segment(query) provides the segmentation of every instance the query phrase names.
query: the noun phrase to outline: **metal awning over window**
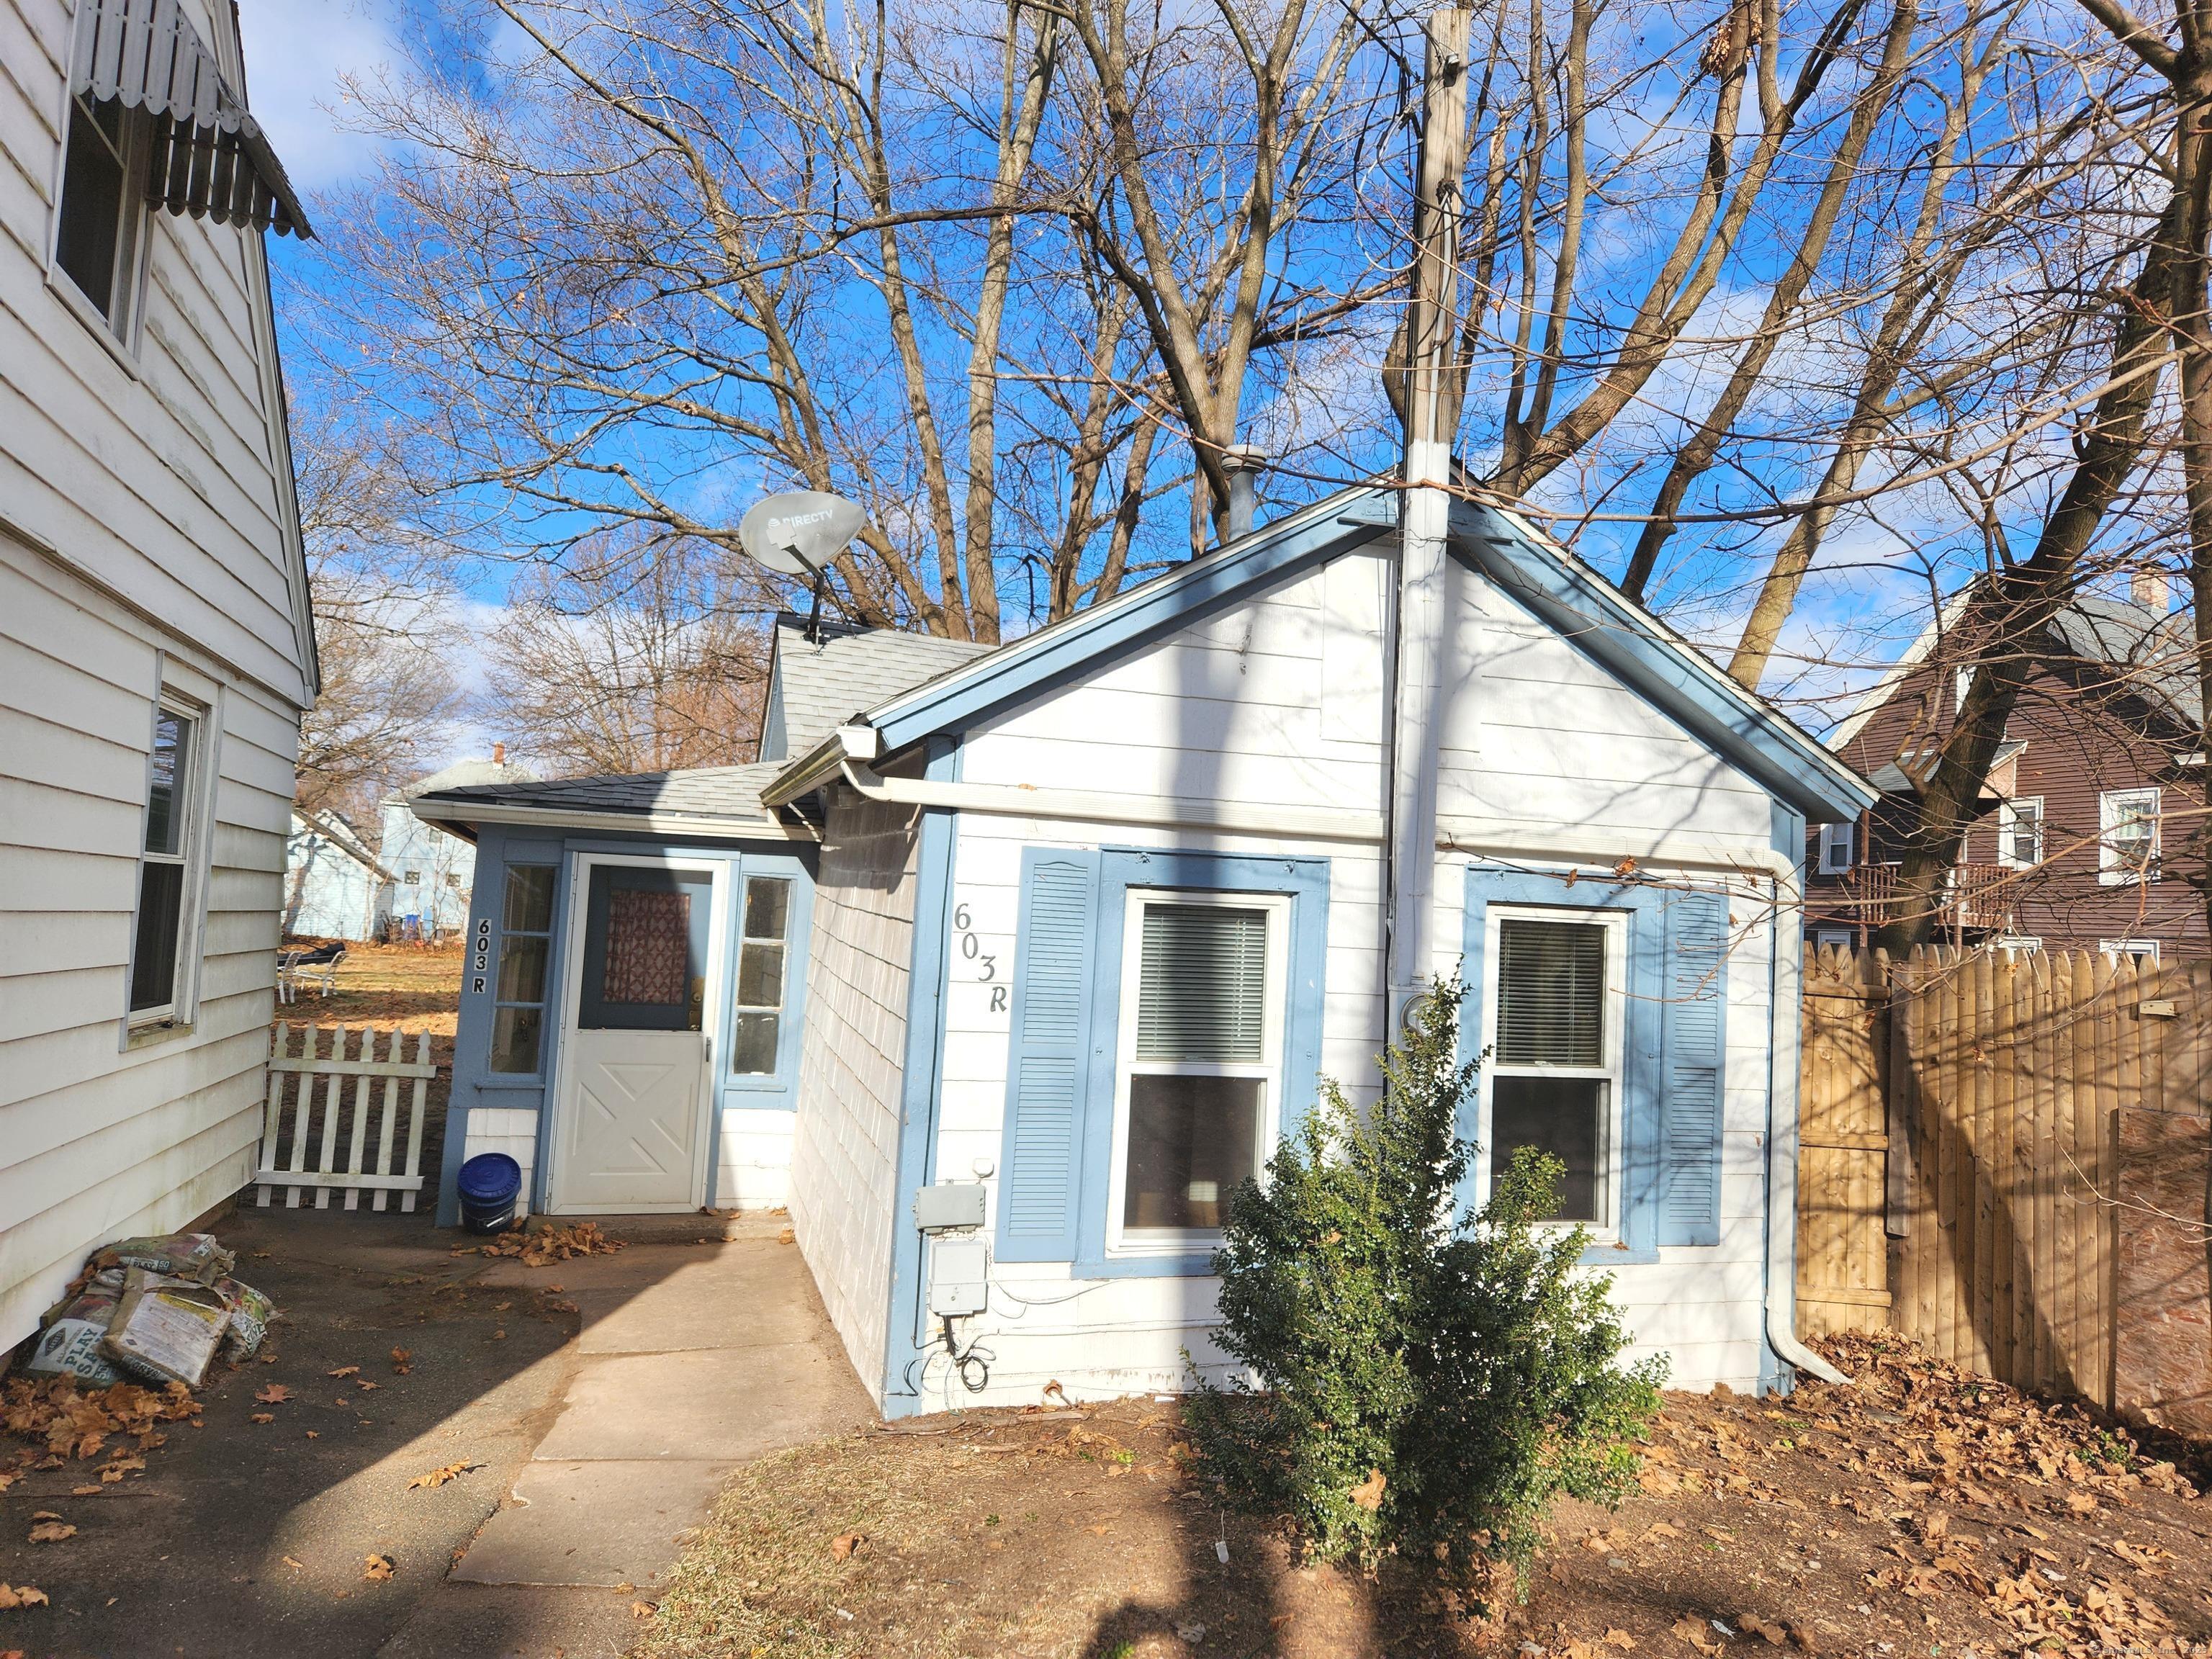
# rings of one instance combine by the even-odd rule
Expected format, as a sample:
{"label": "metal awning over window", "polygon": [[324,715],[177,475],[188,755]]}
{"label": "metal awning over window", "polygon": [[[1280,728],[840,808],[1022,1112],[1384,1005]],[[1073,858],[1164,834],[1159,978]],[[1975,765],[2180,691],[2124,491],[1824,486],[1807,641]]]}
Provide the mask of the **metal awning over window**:
{"label": "metal awning over window", "polygon": [[153,136],[147,191],[150,200],[172,212],[310,238],[313,229],[264,133],[239,96],[223,82],[215,58],[174,0],[83,0],[89,12],[78,27],[72,91],[95,102],[112,101],[152,117]]}

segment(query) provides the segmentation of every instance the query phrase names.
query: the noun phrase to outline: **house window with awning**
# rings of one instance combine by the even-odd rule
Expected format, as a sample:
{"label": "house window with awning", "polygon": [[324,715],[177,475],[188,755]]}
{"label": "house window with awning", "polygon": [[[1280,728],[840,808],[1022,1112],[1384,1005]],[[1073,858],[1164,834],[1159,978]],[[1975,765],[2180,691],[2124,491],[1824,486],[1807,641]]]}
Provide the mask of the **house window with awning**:
{"label": "house window with awning", "polygon": [[220,71],[215,58],[174,0],[88,0],[81,15],[76,42],[52,252],[54,265],[119,336],[127,337],[136,308],[143,224],[149,208],[225,224],[310,237],[313,230],[264,134]]}

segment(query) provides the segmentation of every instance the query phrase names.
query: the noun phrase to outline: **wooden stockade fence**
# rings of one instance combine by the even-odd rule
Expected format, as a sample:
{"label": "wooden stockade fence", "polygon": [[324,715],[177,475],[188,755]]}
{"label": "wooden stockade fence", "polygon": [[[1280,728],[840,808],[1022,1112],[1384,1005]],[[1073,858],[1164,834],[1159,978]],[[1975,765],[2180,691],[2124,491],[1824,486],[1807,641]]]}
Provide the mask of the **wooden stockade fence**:
{"label": "wooden stockade fence", "polygon": [[[357,1209],[362,1191],[373,1194],[373,1209],[383,1212],[395,1192],[404,1212],[416,1208],[428,1085],[438,1068],[428,1062],[429,1035],[362,1029],[357,1037],[343,1024],[335,1028],[328,1054],[321,1054],[324,1026],[281,1024],[276,1028],[260,1158],[258,1204],[267,1207],[278,1187],[285,1189],[287,1206],[299,1207],[303,1189],[313,1191],[315,1207],[328,1208],[332,1190],[343,1190],[345,1209]],[[403,1044],[412,1036],[412,1058],[402,1059]],[[375,1054],[379,1036],[386,1036],[384,1055]]]}
{"label": "wooden stockade fence", "polygon": [[2204,1168],[2212,1167],[2212,1134],[2204,1121],[2212,1085],[2212,963],[2141,968],[2096,954],[1922,950],[1903,963],[1826,948],[1808,961],[1801,1105],[1798,1297],[1801,1333],[1889,1325],[1946,1360],[2024,1389],[2077,1394],[2112,1409],[2172,1404],[2186,1415],[2212,1396],[2212,1333],[2207,1332]]}

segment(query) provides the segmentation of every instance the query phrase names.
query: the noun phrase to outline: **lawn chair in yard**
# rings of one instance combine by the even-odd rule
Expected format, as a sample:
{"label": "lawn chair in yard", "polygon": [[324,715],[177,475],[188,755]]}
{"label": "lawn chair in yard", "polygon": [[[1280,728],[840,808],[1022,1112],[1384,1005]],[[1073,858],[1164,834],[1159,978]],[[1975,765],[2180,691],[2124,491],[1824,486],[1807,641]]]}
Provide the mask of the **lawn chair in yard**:
{"label": "lawn chair in yard", "polygon": [[311,949],[289,951],[280,953],[276,988],[279,1002],[288,1004],[295,1001],[302,983],[318,987],[321,996],[327,997],[334,988],[336,970],[347,957],[344,945],[335,944]]}

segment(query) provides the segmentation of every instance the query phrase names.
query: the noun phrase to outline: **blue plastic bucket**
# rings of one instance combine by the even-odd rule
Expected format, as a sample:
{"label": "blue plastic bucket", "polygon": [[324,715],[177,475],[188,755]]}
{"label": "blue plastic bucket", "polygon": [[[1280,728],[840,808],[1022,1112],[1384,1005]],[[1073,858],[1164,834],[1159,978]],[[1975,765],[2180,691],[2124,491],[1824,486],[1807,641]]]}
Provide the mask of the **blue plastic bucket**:
{"label": "blue plastic bucket", "polygon": [[488,1234],[504,1231],[512,1226],[521,1182],[521,1170],[515,1160],[504,1153],[483,1153],[467,1159],[459,1170],[457,1183],[463,1225],[468,1231]]}

